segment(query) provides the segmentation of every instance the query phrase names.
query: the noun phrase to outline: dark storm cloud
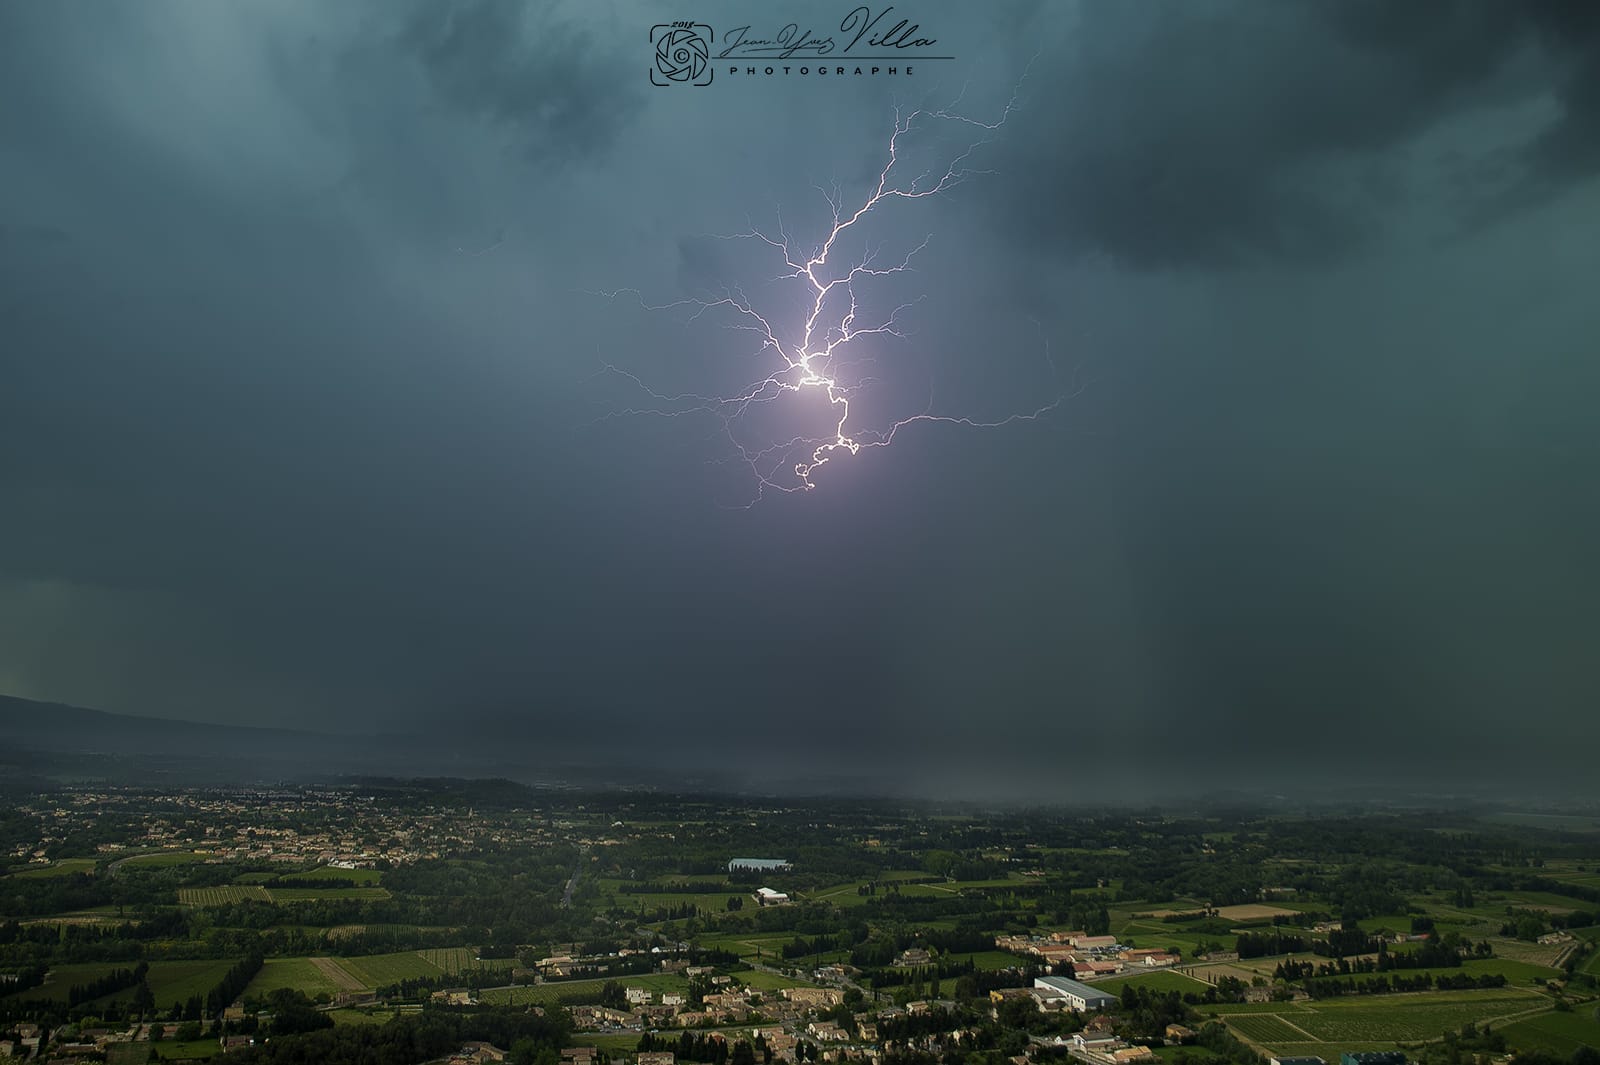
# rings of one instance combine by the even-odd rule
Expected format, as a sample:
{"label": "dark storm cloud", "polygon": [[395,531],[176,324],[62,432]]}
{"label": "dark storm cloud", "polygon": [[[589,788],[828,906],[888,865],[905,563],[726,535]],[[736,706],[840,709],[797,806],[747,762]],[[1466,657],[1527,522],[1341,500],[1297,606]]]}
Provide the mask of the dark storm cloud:
{"label": "dark storm cloud", "polygon": [[[1450,207],[1461,221],[1481,215],[1488,197],[1528,207],[1594,175],[1600,53],[1594,5],[1566,0],[1508,4],[1479,0],[1440,4],[1400,4],[1363,0],[1268,5],[1215,1],[1195,4],[1084,4],[1069,24],[1050,16],[1039,23],[1044,56],[1027,96],[1053,111],[1058,137],[1035,136],[1007,146],[1008,222],[1054,255],[1102,252],[1135,267],[1238,265],[1265,261],[1327,263],[1366,248],[1411,203],[1437,199],[1450,190],[1408,180],[1403,150],[1417,137],[1484,109],[1521,99],[1553,95],[1560,113],[1548,129],[1505,151],[1469,155],[1461,165],[1480,172]],[[1477,187],[1496,163],[1504,173],[1493,190]]]}
{"label": "dark storm cloud", "polygon": [[552,9],[486,0],[469,0],[453,3],[422,3],[415,5],[395,40],[418,60],[441,101],[467,115],[485,118],[503,129],[518,148],[543,165],[559,165],[571,158],[594,157],[609,147],[621,129],[635,118],[643,102],[639,83],[614,76],[622,58],[615,53],[620,32],[610,26],[611,43],[600,42],[597,33],[555,15]]}
{"label": "dark storm cloud", "polygon": [[[139,712],[320,727],[413,729],[507,759],[869,773],[924,792],[958,779],[1015,789],[1069,787],[1082,752],[1165,737],[1185,752],[1196,734],[1285,763],[1308,744],[1360,758],[1362,729],[1327,741],[1327,722],[1351,722],[1458,756],[1481,750],[1510,707],[1545,731],[1593,741],[1597,513],[1584,478],[1594,466],[1593,247],[1584,192],[1585,9],[1504,5],[1017,5],[919,5],[915,15],[962,59],[907,81],[722,81],[702,90],[648,87],[647,5],[303,3],[0,6],[0,277],[0,691]],[[668,393],[739,387],[762,356],[748,334],[590,294],[636,285],[652,303],[739,285],[792,331],[802,304],[767,247],[703,236],[784,225],[808,249],[829,217],[819,186],[857,194],[876,177],[895,104],[949,104],[991,121],[1037,47],[1024,101],[953,196],[890,204],[856,243],[894,256],[930,238],[913,275],[863,286],[864,312],[905,300],[911,341],[874,347],[887,386],[860,394],[862,411],[1002,416],[1075,392],[1055,415],[990,432],[913,426],[891,448],[830,464],[816,491],[736,510],[749,493],[716,419],[603,418],[648,403],[609,363]],[[1496,195],[1515,208],[1446,250],[1410,236]],[[929,128],[907,161],[960,151],[962,129]],[[1210,268],[1252,262],[1327,262],[1318,273]],[[843,13],[821,2],[779,12],[820,26]],[[703,18],[734,26],[749,5],[709,0]]]}

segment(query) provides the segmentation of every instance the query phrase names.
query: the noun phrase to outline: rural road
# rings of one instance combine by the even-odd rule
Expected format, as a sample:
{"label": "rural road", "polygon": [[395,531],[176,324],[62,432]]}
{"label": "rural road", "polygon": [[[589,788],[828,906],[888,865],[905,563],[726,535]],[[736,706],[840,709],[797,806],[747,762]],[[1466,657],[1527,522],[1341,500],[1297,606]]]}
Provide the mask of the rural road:
{"label": "rural road", "polygon": [[560,905],[563,908],[570,908],[573,894],[581,878],[584,860],[588,857],[588,851],[586,847],[580,854],[579,861],[570,879],[567,883]]}

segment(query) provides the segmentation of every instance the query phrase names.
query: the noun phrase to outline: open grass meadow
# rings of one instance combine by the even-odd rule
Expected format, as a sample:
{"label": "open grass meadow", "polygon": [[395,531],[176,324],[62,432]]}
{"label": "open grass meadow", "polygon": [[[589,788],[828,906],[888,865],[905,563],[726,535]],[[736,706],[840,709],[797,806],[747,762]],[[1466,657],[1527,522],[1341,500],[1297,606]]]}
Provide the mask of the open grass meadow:
{"label": "open grass meadow", "polygon": [[996,971],[1025,965],[1026,961],[1018,956],[1002,951],[987,951],[968,954],[950,955],[956,961],[970,961],[976,969],[986,971]]}
{"label": "open grass meadow", "polygon": [[1178,972],[1167,970],[1154,970],[1094,982],[1093,986],[1110,994],[1120,994],[1123,987],[1131,985],[1156,991],[1202,992],[1210,985]]}
{"label": "open grass meadow", "polygon": [[238,959],[219,960],[169,961],[152,962],[146,980],[160,1010],[185,1002],[194,995],[204,996],[222,980]]}
{"label": "open grass meadow", "polygon": [[752,988],[763,991],[775,991],[790,987],[803,986],[816,986],[810,981],[786,976],[761,970],[746,970],[732,974],[737,981]]}

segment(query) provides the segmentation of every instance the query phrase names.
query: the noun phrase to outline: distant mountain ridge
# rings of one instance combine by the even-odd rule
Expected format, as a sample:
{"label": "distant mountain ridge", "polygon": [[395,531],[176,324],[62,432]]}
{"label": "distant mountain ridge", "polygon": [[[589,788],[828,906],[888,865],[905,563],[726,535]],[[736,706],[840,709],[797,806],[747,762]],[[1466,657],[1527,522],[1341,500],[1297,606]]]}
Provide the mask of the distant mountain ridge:
{"label": "distant mountain ridge", "polygon": [[341,739],[298,730],[197,722],[122,714],[57,703],[41,702],[0,694],[0,739],[41,751],[121,754],[172,753],[174,746],[200,753],[229,753],[246,746],[318,743]]}

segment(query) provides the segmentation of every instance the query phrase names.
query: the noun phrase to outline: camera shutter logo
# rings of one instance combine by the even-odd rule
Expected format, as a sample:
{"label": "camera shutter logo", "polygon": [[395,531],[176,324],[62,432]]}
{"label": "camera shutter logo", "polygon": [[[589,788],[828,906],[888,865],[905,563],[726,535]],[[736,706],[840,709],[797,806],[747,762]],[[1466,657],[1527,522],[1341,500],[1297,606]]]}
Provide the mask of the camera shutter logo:
{"label": "camera shutter logo", "polygon": [[715,36],[710,25],[681,21],[653,26],[650,33],[650,40],[654,48],[654,65],[649,72],[652,84],[663,87],[673,84],[689,84],[701,86],[710,84],[713,76],[713,67],[710,61],[709,45]]}

